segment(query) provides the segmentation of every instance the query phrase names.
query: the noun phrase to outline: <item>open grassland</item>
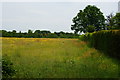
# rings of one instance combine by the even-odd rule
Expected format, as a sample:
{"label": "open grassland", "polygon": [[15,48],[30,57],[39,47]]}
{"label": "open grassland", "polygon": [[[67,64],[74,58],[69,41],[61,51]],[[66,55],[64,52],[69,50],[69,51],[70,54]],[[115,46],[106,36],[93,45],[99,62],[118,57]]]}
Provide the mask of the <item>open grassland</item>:
{"label": "open grassland", "polygon": [[2,55],[10,58],[10,59],[13,63],[17,72],[15,76],[13,77],[20,78],[116,78],[120,77],[119,72],[120,71],[119,66],[117,61],[110,58],[101,53],[96,50],[92,48],[89,48],[86,43],[77,39],[61,39],[43,38],[2,38]]}

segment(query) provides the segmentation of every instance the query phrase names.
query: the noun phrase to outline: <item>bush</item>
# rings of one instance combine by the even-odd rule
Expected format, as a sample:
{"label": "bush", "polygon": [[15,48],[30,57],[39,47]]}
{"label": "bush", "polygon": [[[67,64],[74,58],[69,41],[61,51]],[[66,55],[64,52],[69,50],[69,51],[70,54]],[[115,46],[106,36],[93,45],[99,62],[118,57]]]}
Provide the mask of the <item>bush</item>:
{"label": "bush", "polygon": [[16,72],[16,70],[15,70],[12,62],[7,58],[2,58],[2,77],[5,78],[9,78],[13,77]]}
{"label": "bush", "polygon": [[105,53],[111,55],[109,56],[115,57],[119,59],[120,57],[120,50],[119,52],[120,46],[120,30],[102,30],[104,31],[100,31],[92,33],[88,33],[83,36],[82,34],[82,40],[86,41],[93,47]]}

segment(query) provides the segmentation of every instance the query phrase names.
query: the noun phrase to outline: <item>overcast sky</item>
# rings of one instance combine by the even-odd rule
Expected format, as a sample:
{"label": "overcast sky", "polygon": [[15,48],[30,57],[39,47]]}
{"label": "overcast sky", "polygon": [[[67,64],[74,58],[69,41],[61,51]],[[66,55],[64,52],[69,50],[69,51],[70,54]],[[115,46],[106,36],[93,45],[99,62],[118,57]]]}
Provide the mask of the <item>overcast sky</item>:
{"label": "overcast sky", "polygon": [[0,5],[0,9],[2,9],[2,29],[9,30],[9,31],[11,30],[24,31],[22,32],[29,30],[27,29],[36,30],[38,29],[43,30],[50,30],[51,32],[55,31],[59,31],[72,32],[71,30],[72,18],[76,16],[76,14],[80,11],[78,10],[82,10],[88,5],[95,5],[99,8],[100,8],[104,15],[105,16],[111,13],[111,12],[116,13],[118,10],[118,3],[116,2],[5,2],[1,4]]}

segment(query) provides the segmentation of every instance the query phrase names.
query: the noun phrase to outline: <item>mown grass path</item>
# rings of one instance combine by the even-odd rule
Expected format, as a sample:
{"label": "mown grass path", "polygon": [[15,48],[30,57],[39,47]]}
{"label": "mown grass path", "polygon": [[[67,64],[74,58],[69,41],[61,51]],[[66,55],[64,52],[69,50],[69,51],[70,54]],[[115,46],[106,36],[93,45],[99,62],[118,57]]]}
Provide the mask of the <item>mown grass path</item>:
{"label": "mown grass path", "polygon": [[116,78],[120,77],[119,72],[119,66],[117,61],[110,58],[104,55],[96,50],[92,48],[89,48],[86,43],[77,39],[61,39],[43,38],[2,38],[2,53],[3,57],[6,56],[10,58],[14,64],[15,68],[17,71],[16,75],[13,77],[20,78]]}

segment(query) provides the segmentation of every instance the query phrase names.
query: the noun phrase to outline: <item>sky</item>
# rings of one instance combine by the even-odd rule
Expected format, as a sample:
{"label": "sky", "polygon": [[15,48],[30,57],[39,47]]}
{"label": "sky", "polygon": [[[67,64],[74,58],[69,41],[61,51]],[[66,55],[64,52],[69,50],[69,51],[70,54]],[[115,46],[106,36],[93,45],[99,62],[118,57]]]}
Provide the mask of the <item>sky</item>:
{"label": "sky", "polygon": [[9,30],[7,31],[15,30],[25,32],[30,29],[35,31],[36,30],[48,30],[52,32],[57,32],[61,31],[68,32],[74,32],[71,30],[71,26],[73,17],[75,17],[79,11],[79,10],[83,10],[87,5],[95,5],[103,12],[104,16],[108,15],[112,12],[115,13],[118,11],[118,3],[117,1],[115,2],[4,2],[0,3],[0,11],[3,13],[0,13],[0,22],[2,22],[0,29]]}

